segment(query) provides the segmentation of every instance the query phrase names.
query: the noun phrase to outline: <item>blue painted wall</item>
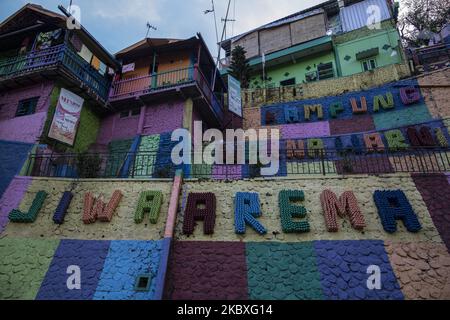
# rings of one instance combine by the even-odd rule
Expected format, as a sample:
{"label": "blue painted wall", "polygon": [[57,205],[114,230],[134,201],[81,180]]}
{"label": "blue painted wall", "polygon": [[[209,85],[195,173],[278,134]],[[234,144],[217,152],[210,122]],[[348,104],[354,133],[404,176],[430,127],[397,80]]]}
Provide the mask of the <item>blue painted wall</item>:
{"label": "blue painted wall", "polygon": [[0,140],[0,198],[8,187],[15,175],[19,174],[19,173],[28,157],[28,153],[32,150],[33,144],[29,144],[25,143],[4,141]]}

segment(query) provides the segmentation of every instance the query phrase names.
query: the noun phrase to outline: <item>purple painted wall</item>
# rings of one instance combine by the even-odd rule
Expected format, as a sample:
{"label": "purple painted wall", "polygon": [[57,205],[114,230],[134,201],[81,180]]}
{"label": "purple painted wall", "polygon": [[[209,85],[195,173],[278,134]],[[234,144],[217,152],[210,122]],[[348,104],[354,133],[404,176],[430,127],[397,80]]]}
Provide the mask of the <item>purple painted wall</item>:
{"label": "purple painted wall", "polygon": [[320,122],[310,123],[306,123],[283,125],[281,127],[281,137],[284,139],[299,139],[313,137],[324,137],[330,135],[330,126],[328,121],[322,121]]}
{"label": "purple painted wall", "polygon": [[0,234],[2,233],[8,222],[8,216],[11,210],[18,208],[22,199],[24,196],[31,182],[31,178],[27,177],[16,177],[11,182],[0,200]]}
{"label": "purple painted wall", "polygon": [[[43,83],[27,87],[6,92],[0,95],[0,140],[15,141],[33,143],[37,141],[41,134],[45,122],[50,100],[50,95],[54,86],[53,82],[48,81]],[[15,117],[18,105],[20,100],[28,99],[35,97],[40,97],[36,109],[35,114],[21,117]]]}
{"label": "purple painted wall", "polygon": [[[165,132],[169,132],[182,127],[183,115],[184,101],[180,100],[176,100],[163,103],[150,105],[147,106],[143,125],[143,135],[149,135],[160,134]],[[139,130],[139,115],[125,118],[120,118],[120,113],[117,113],[102,119],[100,130],[97,139],[97,144],[106,145],[110,142],[116,140],[130,139],[137,135]]]}
{"label": "purple painted wall", "polygon": [[151,135],[158,134],[166,132],[170,132],[176,129],[181,128],[183,123],[184,101],[182,100],[173,100],[162,104],[156,105],[147,106],[144,122],[143,135]]}

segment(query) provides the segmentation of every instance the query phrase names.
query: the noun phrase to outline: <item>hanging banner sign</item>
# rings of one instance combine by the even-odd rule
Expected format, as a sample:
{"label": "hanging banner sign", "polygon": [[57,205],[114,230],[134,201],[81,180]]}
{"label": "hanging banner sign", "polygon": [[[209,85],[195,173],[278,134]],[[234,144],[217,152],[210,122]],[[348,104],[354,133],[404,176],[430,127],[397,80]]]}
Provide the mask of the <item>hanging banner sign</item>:
{"label": "hanging banner sign", "polygon": [[49,132],[48,137],[69,145],[73,147],[79,122],[84,99],[73,93],[65,89],[61,89],[60,97],[59,97],[54,116]]}
{"label": "hanging banner sign", "polygon": [[229,110],[240,117],[242,117],[242,109],[241,90],[241,86],[240,82],[230,75],[228,75],[228,106]]}
{"label": "hanging banner sign", "polygon": [[125,73],[130,72],[135,70],[135,63],[131,63],[131,64],[124,65],[122,68],[122,73]]}

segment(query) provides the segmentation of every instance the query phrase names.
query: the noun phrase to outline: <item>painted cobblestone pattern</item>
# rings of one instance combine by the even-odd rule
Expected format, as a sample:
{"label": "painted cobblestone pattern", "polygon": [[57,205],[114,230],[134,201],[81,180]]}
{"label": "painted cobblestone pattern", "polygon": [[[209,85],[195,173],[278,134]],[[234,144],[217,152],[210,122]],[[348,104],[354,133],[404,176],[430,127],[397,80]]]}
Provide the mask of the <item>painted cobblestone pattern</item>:
{"label": "painted cobblestone pattern", "polygon": [[10,212],[14,209],[18,208],[28,188],[31,182],[31,178],[25,177],[15,177],[11,182],[1,198],[0,199],[0,235],[8,223],[9,219],[8,218]]}
{"label": "painted cobblestone pattern", "polygon": [[[161,241],[117,241],[55,240],[15,238],[0,239],[0,253],[2,257],[0,264],[0,299],[51,300],[102,300],[106,299],[119,300],[151,300],[154,296],[161,250]],[[68,290],[67,283],[72,273],[68,274],[68,267],[80,266],[80,289]],[[148,290],[136,290],[137,277],[142,275],[151,275],[151,280]]]}
{"label": "painted cobblestone pattern", "polygon": [[[326,299],[337,300],[402,300],[403,296],[385,250],[383,241],[369,241],[318,241],[314,243],[315,252],[317,256],[317,263],[320,274],[321,282]],[[370,266],[376,266],[380,268],[381,274],[381,286],[380,290],[370,290],[367,285],[367,281],[369,276],[367,271]]]}
{"label": "painted cobblestone pattern", "polygon": [[[94,296],[94,300],[151,300],[154,296],[156,284],[156,277],[158,270],[162,245],[161,241],[111,241],[109,250]],[[148,291],[135,291],[136,278],[141,275],[151,275],[150,281],[151,283]]]}
{"label": "painted cobblestone pattern", "polygon": [[386,247],[392,267],[397,277],[400,286],[405,298],[409,300],[434,300],[439,299],[446,300],[450,299],[450,256],[445,245],[421,242],[387,242]]}
{"label": "painted cobblestone pattern", "polygon": [[447,178],[444,174],[439,175],[413,175],[413,180],[423,199],[426,204],[429,213],[442,239],[450,253],[450,202],[449,204],[450,187]]}
{"label": "painted cobblestone pattern", "polygon": [[248,299],[247,290],[246,258],[245,253],[245,244],[238,242],[187,242],[175,242],[169,262],[168,273],[168,279],[166,280],[165,295],[165,299],[184,300],[191,299],[200,300],[204,299],[215,300],[235,300]]}
{"label": "painted cobblestone pattern", "polygon": [[[95,293],[99,279],[103,269],[105,259],[107,258],[110,242],[108,241],[90,241],[68,240],[62,240],[59,244],[36,299],[41,300],[91,300]],[[69,266],[79,266],[81,273],[81,290],[70,290],[67,285],[68,276],[67,271]]]}
{"label": "painted cobblestone pattern", "polygon": [[0,140],[0,164],[1,162],[0,171],[0,199],[14,177],[17,173],[18,175],[28,156],[29,151],[31,150],[32,146],[31,144],[5,141]]}
{"label": "painted cobblestone pattern", "polygon": [[[164,235],[164,228],[167,215],[171,189],[171,181],[151,181],[135,181],[129,182],[121,180],[83,180],[77,183],[67,179],[41,179],[37,178],[32,180],[18,208],[24,211],[28,210],[37,193],[42,190],[49,194],[38,216],[35,223],[25,225],[10,222],[1,236],[14,237],[64,239],[97,240],[161,240]],[[113,216],[112,221],[107,223],[98,221],[93,224],[85,225],[82,220],[85,193],[92,192],[95,197],[102,196],[104,201],[108,202],[115,190],[119,190],[123,193],[123,197]],[[148,223],[136,224],[134,220],[134,214],[141,191],[162,191],[163,199],[159,218],[156,225]],[[64,224],[58,225],[53,222],[53,216],[64,191],[71,191],[74,195],[65,217]]]}
{"label": "painted cobblestone pattern", "polygon": [[316,300],[324,298],[321,286],[320,275],[317,268],[316,257],[312,243],[308,242],[302,243],[247,243],[246,245],[248,286],[249,298],[255,300]]}
{"label": "painted cobblestone pattern", "polygon": [[58,244],[56,240],[37,240],[26,238],[21,238],[17,239],[0,239],[0,299],[6,299],[13,300],[20,299],[31,300],[35,299],[40,287],[49,267]]}

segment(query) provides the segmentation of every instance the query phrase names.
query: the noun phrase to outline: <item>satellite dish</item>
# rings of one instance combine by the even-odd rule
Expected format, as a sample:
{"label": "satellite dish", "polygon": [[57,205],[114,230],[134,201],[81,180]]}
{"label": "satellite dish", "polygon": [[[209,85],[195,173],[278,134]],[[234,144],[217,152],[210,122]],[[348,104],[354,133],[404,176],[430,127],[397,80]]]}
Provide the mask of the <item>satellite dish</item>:
{"label": "satellite dish", "polygon": [[327,36],[331,36],[333,34],[333,30],[331,29],[329,29],[326,33]]}

